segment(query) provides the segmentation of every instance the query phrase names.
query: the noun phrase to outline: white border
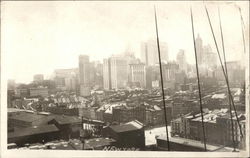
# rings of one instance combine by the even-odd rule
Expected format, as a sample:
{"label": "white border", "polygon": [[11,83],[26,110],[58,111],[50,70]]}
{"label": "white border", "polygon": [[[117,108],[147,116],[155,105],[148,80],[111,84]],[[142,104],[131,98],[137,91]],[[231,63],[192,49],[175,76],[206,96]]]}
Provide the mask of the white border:
{"label": "white border", "polygon": [[[246,75],[246,112],[247,116],[246,131],[246,151],[242,152],[176,152],[154,151],[134,151],[130,152],[126,151],[81,151],[57,150],[7,150],[7,80],[6,71],[4,68],[6,64],[4,60],[3,61],[5,53],[1,51],[1,114],[1,120],[0,118],[1,124],[1,142],[0,146],[1,148],[0,153],[0,157],[7,158],[22,157],[20,158],[35,157],[41,158],[48,157],[56,157],[60,158],[65,157],[249,157],[249,150],[250,152],[249,143],[249,118],[250,120],[249,113],[249,94],[250,90],[249,79],[249,61],[250,59],[249,52],[246,52]],[[5,41],[1,41],[1,45]],[[248,45],[246,48],[249,48],[249,42]],[[3,35],[1,32],[1,36]],[[2,46],[1,49],[2,51]]]}

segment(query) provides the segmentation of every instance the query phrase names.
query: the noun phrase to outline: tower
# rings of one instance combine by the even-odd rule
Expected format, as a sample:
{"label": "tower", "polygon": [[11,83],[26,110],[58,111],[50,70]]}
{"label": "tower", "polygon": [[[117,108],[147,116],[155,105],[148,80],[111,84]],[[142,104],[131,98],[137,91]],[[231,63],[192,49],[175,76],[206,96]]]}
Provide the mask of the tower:
{"label": "tower", "polygon": [[85,55],[80,55],[79,58],[79,73],[80,89],[80,95],[85,96],[89,96],[90,94],[90,67],[89,56]]}

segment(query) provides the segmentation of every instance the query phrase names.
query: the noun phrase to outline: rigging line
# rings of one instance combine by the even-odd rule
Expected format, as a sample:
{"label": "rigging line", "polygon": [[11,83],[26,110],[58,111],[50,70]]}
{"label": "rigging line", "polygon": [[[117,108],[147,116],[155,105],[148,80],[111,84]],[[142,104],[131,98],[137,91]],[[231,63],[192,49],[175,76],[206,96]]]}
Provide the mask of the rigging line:
{"label": "rigging line", "polygon": [[[221,21],[220,10],[218,6],[219,23],[220,25],[220,31],[222,43],[223,53],[224,59],[225,73],[228,80],[228,74],[226,60],[225,50],[224,43],[223,33]],[[233,143],[234,151],[236,147],[235,144],[234,133],[233,120],[231,102],[232,97],[229,95],[228,97],[229,101],[229,105],[230,115],[231,122],[232,138]]]}
{"label": "rigging line", "polygon": [[201,93],[200,82],[199,73],[199,69],[197,61],[197,57],[196,46],[195,37],[194,28],[193,19],[192,8],[190,8],[191,18],[192,27],[193,39],[194,47],[195,57],[196,65],[196,69],[198,84],[199,95],[200,109],[202,122],[203,136],[204,146],[204,150],[207,151],[206,144],[206,137],[205,132],[204,121],[203,112],[202,101],[201,97],[202,99]]}
{"label": "rigging line", "polygon": [[159,62],[160,70],[161,82],[161,86],[163,98],[164,115],[165,120],[166,130],[167,141],[168,151],[170,151],[170,146],[168,133],[167,120],[166,113],[165,98],[164,90],[163,79],[162,71],[161,58],[160,49],[159,42],[158,29],[157,20],[156,9],[154,5],[155,21],[156,30],[157,40],[157,44],[158,50]]}
{"label": "rigging line", "polygon": [[243,42],[242,40],[243,43],[244,49],[244,55],[246,53],[245,40],[244,31],[245,27],[244,22],[242,15],[241,9],[239,8],[240,15],[241,19],[241,23],[242,37]]}
{"label": "rigging line", "polygon": [[[229,82],[227,76],[225,72],[224,65],[223,67],[222,61],[218,47],[216,39],[214,33],[210,18],[206,5],[205,8],[208,19],[211,30],[215,44],[217,52],[220,62],[220,63],[224,76],[227,86],[228,92],[230,97],[233,98],[231,92]],[[235,107],[233,99],[231,99],[232,103],[235,113],[238,124],[240,131],[242,138],[243,136],[243,135],[239,121],[238,115]]]}

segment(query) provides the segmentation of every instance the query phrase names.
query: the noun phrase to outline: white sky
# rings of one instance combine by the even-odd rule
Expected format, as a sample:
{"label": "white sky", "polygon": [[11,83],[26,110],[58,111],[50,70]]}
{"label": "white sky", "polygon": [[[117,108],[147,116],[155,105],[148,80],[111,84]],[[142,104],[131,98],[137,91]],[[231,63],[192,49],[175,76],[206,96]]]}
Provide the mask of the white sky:
{"label": "white sky", "polygon": [[[98,2],[78,1],[55,1],[51,2],[47,1],[30,2],[32,1],[18,2],[5,1],[1,3],[2,20],[1,31],[1,47],[3,68],[8,79],[14,79],[18,82],[27,82],[32,81],[34,74],[51,74],[55,68],[70,68],[78,66],[78,55],[83,54],[88,54],[91,60],[100,60],[111,55],[124,52],[127,47],[135,53],[138,58],[140,54],[140,43],[149,39],[155,39],[154,4],[157,8],[160,41],[168,42],[169,54],[170,59],[174,60],[179,49],[185,49],[189,64],[194,62],[194,56],[190,16],[190,5],[193,9],[196,34],[199,33],[205,44],[210,43],[214,52],[216,51],[202,2],[175,2],[171,1],[161,2],[109,1]],[[239,60],[243,51],[242,38],[239,12],[236,5],[241,7],[246,28],[245,35],[248,44],[249,36],[249,16],[248,1],[234,3],[228,2],[206,2],[212,21],[216,35],[220,39],[217,7],[220,6],[222,20],[224,32],[225,45],[228,56],[228,60]]]}

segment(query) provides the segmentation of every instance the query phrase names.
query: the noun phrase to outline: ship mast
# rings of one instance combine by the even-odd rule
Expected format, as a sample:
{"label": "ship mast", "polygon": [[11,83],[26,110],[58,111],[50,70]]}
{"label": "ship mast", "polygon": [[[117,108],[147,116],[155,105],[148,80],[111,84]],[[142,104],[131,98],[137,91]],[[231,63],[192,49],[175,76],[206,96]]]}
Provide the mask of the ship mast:
{"label": "ship mast", "polygon": [[[213,37],[217,52],[220,62],[221,67],[224,75],[227,86],[228,93],[229,97],[230,101],[229,99],[229,105],[231,109],[230,102],[231,102],[234,109],[235,114],[236,118],[240,131],[241,136],[243,137],[243,135],[239,121],[238,115],[236,110],[232,94],[231,93],[230,86],[228,78],[228,76],[224,67],[222,61],[218,47],[218,46],[214,33],[210,18],[208,11],[206,5],[205,8],[207,16]],[[230,108],[230,115],[232,115],[232,112]],[[232,136],[234,133],[232,128],[232,130]],[[233,126],[233,123],[231,119],[231,123]],[[226,65],[225,66],[226,68]]]}
{"label": "ship mast", "polygon": [[158,29],[157,20],[156,9],[154,6],[155,18],[156,33],[157,37],[157,46],[158,50],[159,62],[160,69],[161,85],[162,93],[163,101],[164,113],[165,123],[166,129],[167,143],[168,151],[170,151],[170,147],[169,138],[168,132],[167,121],[168,123],[166,113],[165,96],[164,89],[163,77],[162,72],[161,58],[160,47],[159,42]]}
{"label": "ship mast", "polygon": [[202,102],[201,89],[200,84],[199,69],[197,58],[196,44],[195,39],[195,34],[194,30],[193,17],[192,8],[190,8],[191,17],[192,29],[193,38],[194,48],[195,55],[196,67],[197,80],[198,84],[199,98],[200,109],[201,115],[202,124],[203,136],[204,146],[204,150],[207,151],[206,144],[206,136],[205,131],[204,120],[203,111]]}
{"label": "ship mast", "polygon": [[[227,69],[226,56],[225,51],[224,40],[222,26],[221,22],[220,9],[218,8],[219,21],[220,25],[220,32],[222,43],[222,47],[224,60],[225,72],[226,77],[228,80],[228,73]],[[236,148],[235,141],[234,131],[233,122],[232,108],[231,101],[232,100],[231,96],[228,96],[229,102],[229,110],[231,123],[232,137],[233,144],[234,150],[234,152]]]}

